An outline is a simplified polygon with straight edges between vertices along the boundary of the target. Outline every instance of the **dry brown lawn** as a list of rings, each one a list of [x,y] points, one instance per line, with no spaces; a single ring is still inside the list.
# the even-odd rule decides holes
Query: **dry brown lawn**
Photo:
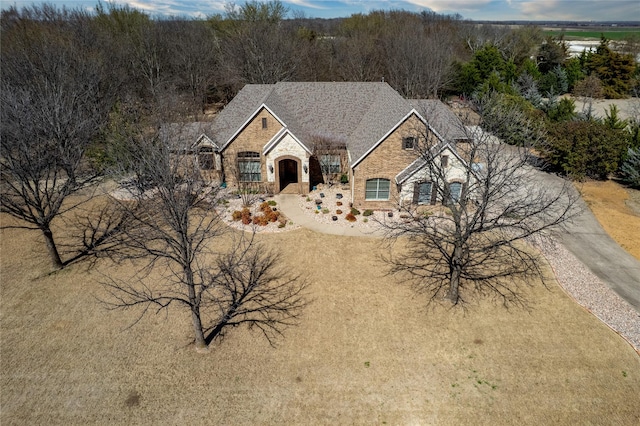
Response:
[[[579,185],[583,198],[599,222],[605,230],[619,245],[640,261],[640,191],[626,188],[614,181],[589,181]]]
[[[129,329],[138,314],[134,311],[107,311],[95,300],[100,294],[97,273],[77,265],[51,275],[42,242],[37,234],[18,230],[2,230],[1,235],[1,425],[48,424],[367,424],[604,424],[637,425],[640,421],[640,357],[625,341],[566,296],[555,284],[547,290],[538,284],[525,295],[533,306],[529,312],[518,309],[508,310],[484,300],[465,311],[425,307],[425,300],[388,276],[376,256],[382,250],[375,239],[319,235],[304,229],[259,237],[270,245],[281,247],[289,267],[309,277],[313,301],[298,327],[289,329],[275,349],[257,334],[237,327],[206,354],[197,354],[190,345],[189,315],[173,309],[168,315],[150,315]]]

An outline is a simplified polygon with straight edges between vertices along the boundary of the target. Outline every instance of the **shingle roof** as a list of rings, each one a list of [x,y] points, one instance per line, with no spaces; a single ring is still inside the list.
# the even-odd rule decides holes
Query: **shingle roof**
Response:
[[[253,116],[263,104],[280,119],[290,132],[294,134],[309,151],[313,150],[313,138],[318,136],[346,144],[352,160],[357,161],[364,155],[385,135],[414,109],[420,113],[432,111],[427,119],[444,138],[449,140],[459,138],[457,117],[441,102],[428,100],[408,101],[386,83],[380,82],[281,82],[274,84],[247,84],[230,103],[219,113],[214,122],[215,133],[206,132],[217,144],[221,150],[231,141],[233,137]]]
[[[273,88],[272,84],[251,84],[245,86],[234,98],[216,117],[214,124],[215,133],[209,135],[216,143],[220,148],[233,136],[258,108],[264,101]]]
[[[311,151],[314,135],[346,143],[353,159],[357,159],[412,110],[412,106],[386,83],[365,82],[281,82],[273,85],[246,85],[233,100],[218,116],[215,122],[217,143],[222,147],[234,134],[256,111],[263,104],[281,119],[290,131]]]
[[[194,144],[198,142],[199,138],[203,135],[207,136],[215,145],[215,141],[210,136],[214,134],[212,122],[192,122],[190,123],[170,123],[162,125],[160,129],[160,134],[162,139],[167,141],[169,145],[169,149],[173,151],[187,151],[191,149]],[[213,147],[217,149],[219,147],[215,146]]]
[[[409,101],[420,115],[432,126],[441,137],[447,141],[452,142],[459,139],[467,139],[468,137],[462,122],[445,104],[438,100],[413,99]]]

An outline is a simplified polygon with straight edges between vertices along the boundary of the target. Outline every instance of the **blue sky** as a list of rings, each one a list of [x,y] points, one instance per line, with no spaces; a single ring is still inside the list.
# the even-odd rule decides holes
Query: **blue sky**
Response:
[[[356,13],[366,13],[372,10],[402,9],[416,12],[427,10],[448,14],[459,13],[466,19],[479,20],[555,20],[640,21],[640,1],[636,0],[283,0],[282,2],[291,11],[302,11],[308,17],[318,17],[325,18],[347,16]],[[224,6],[230,1],[224,0],[109,0],[119,4],[125,4],[153,15],[203,17],[224,12]],[[98,0],[49,0],[48,2],[61,7],[94,9]],[[0,0],[0,4],[3,9],[13,5],[21,7],[41,2],[30,0]],[[244,0],[236,0],[235,4],[241,4]]]

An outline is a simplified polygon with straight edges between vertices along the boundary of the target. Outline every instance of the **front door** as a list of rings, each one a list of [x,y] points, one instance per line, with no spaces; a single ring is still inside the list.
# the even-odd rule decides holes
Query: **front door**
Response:
[[[294,183],[298,183],[298,161],[291,159],[284,159],[279,161],[278,165],[279,173],[279,185],[280,191],[284,190],[288,185]]]

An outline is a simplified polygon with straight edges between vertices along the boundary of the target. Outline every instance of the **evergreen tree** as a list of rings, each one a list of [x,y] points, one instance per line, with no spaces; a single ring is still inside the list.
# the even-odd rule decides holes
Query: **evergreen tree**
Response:
[[[623,181],[636,188],[640,188],[640,148],[633,149],[629,148],[627,152],[627,158],[624,162],[621,167],[620,173]]]

